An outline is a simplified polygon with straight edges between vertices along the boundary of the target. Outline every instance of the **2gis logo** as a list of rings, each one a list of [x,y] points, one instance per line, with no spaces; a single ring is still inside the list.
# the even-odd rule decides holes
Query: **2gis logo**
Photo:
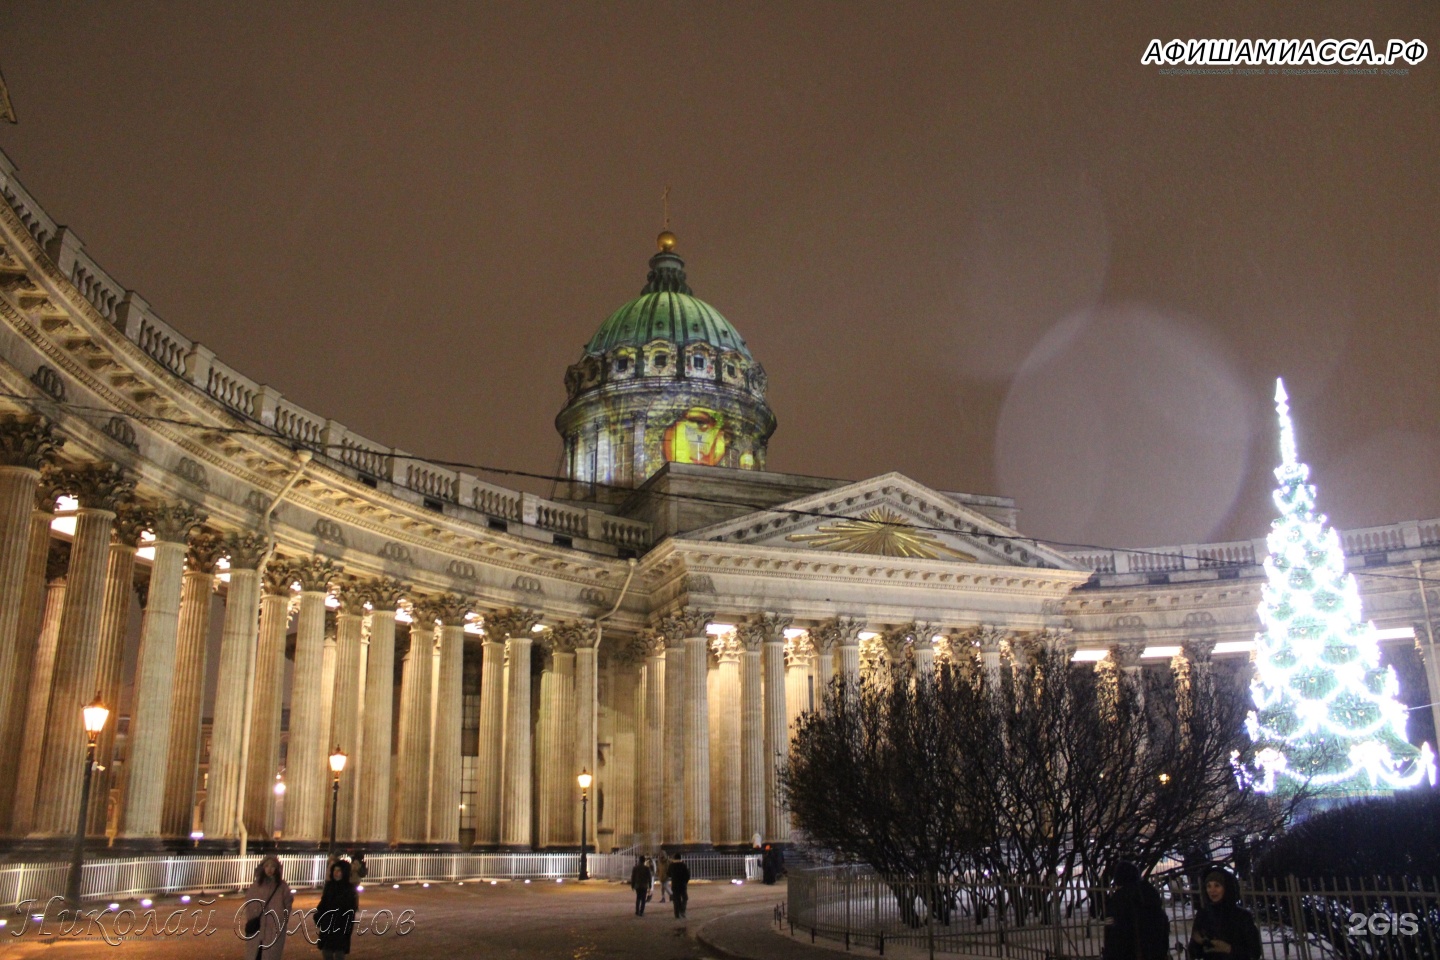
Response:
[[[1401,936],[1416,936],[1419,931],[1418,916],[1413,913],[1392,914],[1381,912],[1367,914],[1357,913],[1350,914],[1347,920],[1348,932],[1350,936],[1362,937],[1368,934],[1378,936],[1396,935]]]

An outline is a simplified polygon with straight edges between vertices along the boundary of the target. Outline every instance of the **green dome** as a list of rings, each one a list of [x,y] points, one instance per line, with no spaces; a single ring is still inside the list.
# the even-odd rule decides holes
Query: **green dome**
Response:
[[[593,356],[603,355],[621,346],[639,347],[656,339],[669,341],[681,347],[691,343],[706,343],[720,350],[734,350],[748,359],[753,359],[744,340],[730,323],[713,307],[694,296],[686,283],[683,259],[669,250],[663,250],[651,258],[648,282],[640,296],[619,308],[604,322],[585,348],[586,353]]]

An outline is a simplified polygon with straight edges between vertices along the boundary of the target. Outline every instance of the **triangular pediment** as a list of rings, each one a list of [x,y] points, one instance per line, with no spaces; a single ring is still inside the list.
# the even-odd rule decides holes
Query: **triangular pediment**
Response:
[[[770,508],[689,532],[681,539],[784,548],[845,556],[869,556],[1036,568],[1079,569],[1070,558],[1021,536],[1016,530],[901,474],[892,473],[814,494]]]

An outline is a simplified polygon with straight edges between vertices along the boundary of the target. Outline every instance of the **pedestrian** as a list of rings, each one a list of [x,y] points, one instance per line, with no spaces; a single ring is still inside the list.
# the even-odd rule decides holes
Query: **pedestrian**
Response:
[[[688,906],[688,884],[690,880],[690,871],[688,865],[684,861],[681,853],[677,852],[669,866],[669,878],[671,889],[671,896],[676,918],[685,919]]]
[[[1259,931],[1252,914],[1240,904],[1238,880],[1225,868],[1215,867],[1206,872],[1204,880],[1204,905],[1196,914],[1187,951],[1191,960],[1262,960],[1262,945]]]
[[[771,845],[766,844],[763,849],[761,856],[762,878],[763,883],[767,885],[773,885],[776,881],[776,873],[775,862]]]
[[[636,895],[635,916],[643,916],[646,902],[650,895],[651,886],[653,881],[653,875],[643,855],[637,857],[636,865],[632,869],[630,880],[630,886]]]
[[[352,930],[359,910],[358,897],[355,884],[351,880],[351,862],[337,859],[332,865],[315,914],[315,920],[318,936],[317,943],[325,960],[337,960],[348,955],[350,951]]]
[[[245,891],[241,911],[244,921],[243,931],[246,960],[282,960],[289,917],[295,893],[284,880],[282,866],[277,857],[270,855],[261,860],[254,871],[254,883]]]
[[[1169,920],[1159,891],[1142,877],[1139,867],[1134,862],[1120,861],[1114,868],[1115,889],[1107,899],[1104,926],[1104,942],[1101,960],[1166,960],[1169,948]]]
[[[660,891],[660,903],[666,902],[667,896],[670,892],[670,879],[669,872],[671,861],[667,854],[662,850],[658,858],[655,870],[656,878],[658,882]]]
[[[354,879],[357,883],[362,882],[368,875],[368,866],[366,862],[364,851],[355,853],[352,857],[352,874]]]

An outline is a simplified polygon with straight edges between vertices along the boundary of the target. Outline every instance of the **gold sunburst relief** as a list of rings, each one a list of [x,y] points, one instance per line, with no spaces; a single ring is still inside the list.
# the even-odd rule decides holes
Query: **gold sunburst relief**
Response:
[[[914,527],[904,516],[889,508],[881,507],[868,510],[859,519],[846,519],[820,525],[814,533],[799,533],[787,535],[787,540],[807,544],[830,551],[925,559],[955,559],[976,563],[976,556],[949,547],[932,534]]]

